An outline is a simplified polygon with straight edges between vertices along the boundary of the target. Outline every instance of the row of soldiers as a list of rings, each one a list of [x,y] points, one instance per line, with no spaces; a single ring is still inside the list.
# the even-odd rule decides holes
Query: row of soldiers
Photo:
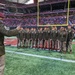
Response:
[[[34,28],[28,29],[30,28],[26,28],[19,32],[18,37],[17,35],[18,40],[17,47],[20,48],[18,47],[32,48],[36,48],[49,49],[49,51],[52,50],[60,50],[60,52],[64,52],[64,53],[68,52],[69,49],[71,54],[72,52],[72,41],[74,37],[74,32],[72,28],[71,27],[71,26],[66,27],[68,28],[62,27],[59,28],[61,29],[57,29],[57,27],[55,26],[51,28],[44,27],[46,28],[40,28],[38,29]]]

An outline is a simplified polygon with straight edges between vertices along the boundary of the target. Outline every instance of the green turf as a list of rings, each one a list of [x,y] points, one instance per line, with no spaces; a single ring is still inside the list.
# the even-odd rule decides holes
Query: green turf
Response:
[[[5,38],[18,38],[14,36],[9,37],[5,36]]]
[[[13,51],[26,53],[34,54],[46,56],[56,57],[61,58],[68,59],[75,60],[75,45],[72,46],[73,52],[72,54],[68,53],[64,54],[62,52],[62,54],[58,52],[51,51],[50,54],[48,50],[41,50],[41,48],[38,52],[37,49],[31,49],[27,48],[21,49],[23,48],[18,49],[15,47],[8,46],[7,45],[6,50],[10,50],[11,51],[12,50]]]
[[[13,54],[7,53],[6,54],[6,63],[5,74],[3,75],[75,75],[75,63],[69,63],[60,61],[56,61],[52,60],[44,59],[33,57],[26,56]]]

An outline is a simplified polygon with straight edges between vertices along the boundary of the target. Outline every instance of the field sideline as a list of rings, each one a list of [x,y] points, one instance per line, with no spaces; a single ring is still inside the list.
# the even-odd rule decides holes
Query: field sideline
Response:
[[[71,60],[75,60],[75,45],[72,45],[72,50],[73,50],[72,54],[68,53],[65,54],[54,51],[51,51],[50,54],[48,50],[44,50],[40,49],[37,51],[37,49],[24,48],[22,49],[23,48],[17,49],[16,47],[8,46],[5,47],[6,50],[11,51],[20,52],[25,53],[38,55],[47,56],[59,58]]]
[[[7,53],[6,51],[6,61],[5,74],[3,75],[75,75],[75,63],[65,62],[54,60],[45,59],[39,58],[28,56],[20,55],[12,53]],[[67,54],[62,54],[58,52],[52,51],[49,53],[48,50],[41,50],[40,48],[38,52],[37,49],[31,49],[27,48],[21,49],[22,48],[18,49],[16,47],[10,46],[6,46],[5,49],[9,51],[20,52],[25,53],[38,55],[52,57],[60,58],[64,59],[73,60],[75,61],[75,44],[72,45],[73,52],[72,54],[66,53]]]
[[[11,53],[12,54],[13,53],[14,54],[27,56],[39,58],[52,60],[56,60],[60,61],[67,62],[75,63],[75,61],[74,60],[70,60],[59,58],[51,57],[38,55],[25,53],[20,52],[10,51],[6,50],[7,53]]]
[[[44,59],[33,57],[26,56],[14,54],[6,53],[6,62],[5,75],[75,75],[75,63],[67,63],[65,62],[52,60]]]

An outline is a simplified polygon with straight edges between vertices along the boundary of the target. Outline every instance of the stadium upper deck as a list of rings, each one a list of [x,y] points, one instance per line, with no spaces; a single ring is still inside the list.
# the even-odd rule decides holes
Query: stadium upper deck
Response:
[[[61,11],[61,12],[66,12],[67,7],[68,8],[68,0],[45,0],[45,2],[40,2],[39,6],[40,5],[39,8],[40,8],[40,13],[45,13],[46,14],[47,13],[47,14],[50,13],[51,14],[51,13],[56,13]],[[12,14],[12,13],[23,13],[25,15],[26,14],[36,13],[37,12],[37,5],[36,4],[30,4],[30,5],[20,4],[21,3],[7,2],[7,1],[5,2],[5,1],[0,1],[1,2],[5,3],[6,6],[6,9],[7,9],[7,13],[11,13]],[[75,0],[72,0],[70,1],[70,11],[73,11],[74,12],[75,11]],[[59,10],[61,10],[59,11]],[[45,12],[46,12],[46,13]],[[47,12],[48,12],[48,13]]]
[[[21,22],[22,25],[23,23],[23,26],[36,26],[37,24],[37,17],[36,19],[37,15],[37,5],[36,4],[32,4],[28,5],[17,3],[5,1],[4,0],[2,1],[0,0],[0,2],[5,4],[6,10],[4,12],[6,16],[5,20],[4,21],[6,22],[7,26],[13,27],[14,26],[15,26]],[[59,21],[60,23],[59,24],[63,23],[62,24],[66,23],[66,21],[64,21],[66,18],[67,11],[68,7],[68,0],[45,0],[44,2],[40,2],[38,8],[39,6],[40,12],[39,10],[40,15],[38,16],[40,16],[39,21],[40,19],[40,24],[58,24]],[[75,0],[71,0],[70,3],[70,16],[73,16],[75,13]],[[72,22],[71,23],[75,24],[75,22],[74,18],[70,17],[70,19]],[[53,18],[54,20],[53,20],[55,23],[51,22],[52,23],[48,22],[52,20]],[[61,22],[62,18],[63,18],[63,22]],[[49,17],[49,16],[52,16],[50,18]],[[13,20],[16,19],[15,21]],[[33,16],[34,14],[34,18]],[[51,18],[52,18],[52,19],[49,19]],[[55,22],[55,18],[56,20]],[[73,18],[73,22],[72,20]],[[31,23],[28,23],[29,22]]]

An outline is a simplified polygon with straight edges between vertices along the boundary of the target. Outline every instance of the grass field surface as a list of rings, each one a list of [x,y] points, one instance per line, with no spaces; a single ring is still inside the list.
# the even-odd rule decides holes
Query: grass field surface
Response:
[[[15,54],[14,56],[14,54],[6,53],[6,63],[5,74],[3,75],[75,75],[75,63],[70,63],[59,61],[44,59],[39,58],[24,56]]]
[[[53,60],[39,58],[27,56],[15,54],[13,53],[7,53],[6,51],[6,61],[5,74],[3,75],[75,75],[75,63],[65,62]],[[72,48],[72,54],[68,53],[65,54],[53,51],[50,51],[50,54],[48,50],[44,50],[40,49],[37,51],[37,49],[24,48],[22,49],[23,48],[18,49],[15,47],[10,46],[6,46],[5,49],[9,51],[21,52],[24,53],[33,54],[45,56],[52,57],[61,58],[71,60],[75,60],[75,46],[73,43]]]
[[[50,54],[48,50],[44,50],[40,49],[37,51],[37,49],[24,48],[22,49],[23,48],[18,49],[15,47],[7,46],[6,49],[7,50],[18,52],[21,52],[26,53],[39,55],[48,56],[54,57],[67,59],[74,60],[75,60],[75,45],[72,45],[72,51],[73,49],[72,54],[68,53],[65,54],[57,52],[51,51]]]

